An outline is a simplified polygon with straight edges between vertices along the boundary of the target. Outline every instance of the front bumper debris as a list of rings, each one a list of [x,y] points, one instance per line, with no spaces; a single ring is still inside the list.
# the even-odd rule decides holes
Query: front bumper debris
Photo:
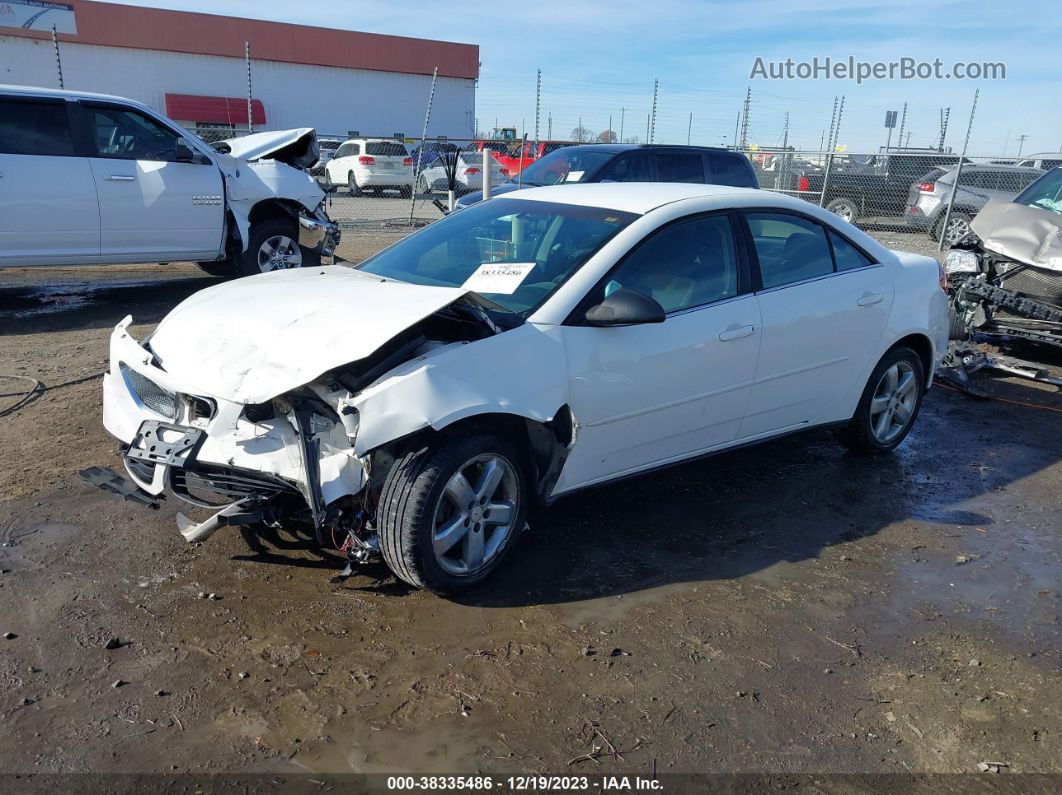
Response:
[[[321,264],[330,265],[334,260],[334,253],[340,242],[341,234],[339,227],[322,213],[312,216],[304,212],[300,212],[298,220],[299,224],[299,245],[310,250],[319,252],[321,256]]]

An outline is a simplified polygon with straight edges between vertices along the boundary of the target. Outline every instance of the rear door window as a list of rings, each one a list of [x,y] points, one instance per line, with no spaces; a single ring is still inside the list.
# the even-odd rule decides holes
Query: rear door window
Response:
[[[798,216],[779,213],[759,212],[748,212],[746,216],[758,261],[763,290],[833,273],[834,266],[830,248],[823,227],[812,221]]]
[[[707,154],[709,177],[709,181],[714,184],[738,187],[757,187],[757,183],[751,168],[743,156],[721,154]]]
[[[0,153],[26,155],[51,156],[73,156],[75,152],[70,129],[65,101],[32,101],[5,98],[0,100]]]
[[[663,182],[691,183],[704,184],[705,180],[704,168],[701,156],[696,152],[658,152],[655,156],[657,171],[657,180]]]

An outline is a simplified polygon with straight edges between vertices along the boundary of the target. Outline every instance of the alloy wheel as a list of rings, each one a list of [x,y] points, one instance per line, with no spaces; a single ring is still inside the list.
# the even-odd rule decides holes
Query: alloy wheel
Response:
[[[297,243],[291,238],[285,235],[275,235],[266,239],[262,244],[258,252],[258,265],[261,272],[268,272],[276,270],[302,267],[302,253]]]
[[[493,453],[485,453],[474,457],[457,469],[447,482],[435,506],[432,528],[432,545],[436,560],[445,571],[456,576],[470,576],[483,569],[501,550],[513,532],[519,508],[519,479],[512,464],[503,456]]]
[[[886,370],[879,381],[870,405],[871,430],[876,440],[882,444],[889,444],[905,431],[913,419],[918,397],[918,380],[913,366],[908,361],[898,361]]]

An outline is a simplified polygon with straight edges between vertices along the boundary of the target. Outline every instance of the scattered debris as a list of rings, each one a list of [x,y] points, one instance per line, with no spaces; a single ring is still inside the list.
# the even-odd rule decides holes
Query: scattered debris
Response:
[[[241,680],[247,679],[250,675],[248,672],[239,672],[237,677]]]
[[[1009,767],[1009,764],[1005,762],[983,762],[978,763],[978,770],[982,772],[999,773],[1001,768],[1005,768]]]
[[[978,667],[980,664],[979,660],[975,659],[971,659],[968,663],[969,667]]]
[[[17,638],[19,636],[13,632],[5,632],[3,636],[5,640],[12,640]]]
[[[124,680],[120,679],[116,679],[111,685],[112,688],[117,689],[129,683]]]
[[[104,648],[108,650],[112,650],[120,648],[123,645],[118,637],[111,637],[104,643]]]
[[[920,739],[924,739],[924,732],[912,723],[907,720],[906,724],[916,736]]]
[[[896,717],[894,713],[890,711],[885,713],[885,717],[888,722],[896,722]]]

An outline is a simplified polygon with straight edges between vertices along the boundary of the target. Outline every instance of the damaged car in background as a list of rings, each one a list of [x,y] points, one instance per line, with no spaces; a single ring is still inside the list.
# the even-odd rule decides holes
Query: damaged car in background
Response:
[[[947,373],[959,386],[977,392],[968,374],[985,367],[1062,387],[1062,381],[1037,364],[1001,355],[989,356],[968,344],[973,334],[999,339],[1026,341],[1062,350],[1062,167],[1057,167],[1045,173],[1011,201],[990,201],[971,223],[972,233],[949,250],[943,263],[952,294],[950,336],[953,341],[948,356]]]
[[[380,558],[406,583],[443,592],[469,587],[487,577],[552,500],[575,491],[730,448],[817,426],[832,427],[845,446],[872,453],[888,453],[907,437],[947,342],[947,301],[938,264],[928,257],[891,251],[834,215],[794,198],[754,190],[701,185],[616,183],[536,188],[475,205],[424,228],[360,264],[279,271],[205,289],[182,302],[144,340],[133,339],[127,317],[113,331],[103,397],[105,426],[121,443],[127,477],[99,468],[81,473],[92,483],[154,507],[165,492],[214,513],[198,522],[178,514],[179,529],[188,541],[202,541],[224,526],[266,525],[298,531],[318,545],[340,549],[352,564]]]
[[[256,133],[210,145],[147,106],[123,98],[97,94],[0,85],[0,168],[4,190],[0,192],[0,266],[196,261],[210,275],[250,275],[277,269],[332,262],[340,231],[324,211],[324,192],[307,171],[320,157],[316,134],[311,128]]]

